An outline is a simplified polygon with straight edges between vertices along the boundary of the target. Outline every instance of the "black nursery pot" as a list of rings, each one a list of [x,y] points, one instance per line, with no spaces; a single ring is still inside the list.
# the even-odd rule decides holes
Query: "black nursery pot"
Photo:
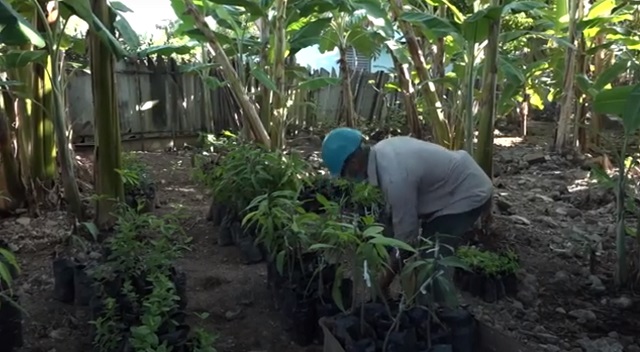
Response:
[[[90,277],[86,271],[86,265],[82,264],[76,264],[74,268],[74,274],[73,278],[74,284],[74,301],[76,306],[88,306],[92,297],[94,294],[94,280]]]
[[[3,297],[0,297],[0,349],[4,352],[11,352],[22,347],[23,346],[22,311],[15,305],[19,303],[19,297],[15,295],[8,297],[12,300],[10,301]]]
[[[253,237],[248,229],[243,229],[239,222],[236,222],[231,225],[231,232],[233,239],[233,241],[236,245],[241,251],[244,257],[247,264],[255,264],[263,261],[263,254],[254,242]]]
[[[65,303],[73,303],[75,296],[75,286],[74,282],[75,270],[77,264],[73,261],[67,258],[55,258],[52,264],[53,268],[54,286],[53,298],[58,301]]]
[[[473,352],[476,335],[476,324],[475,319],[471,313],[464,309],[445,309],[437,314],[439,318],[449,328],[451,336],[451,344],[454,352]]]
[[[185,272],[178,269],[173,266],[170,270],[172,280],[174,284],[176,289],[176,293],[179,298],[178,306],[182,310],[186,309],[187,303],[187,276]]]
[[[225,213],[220,222],[216,230],[217,241],[219,246],[230,246],[234,244],[234,241],[232,229],[232,225],[234,222],[235,218],[232,213],[226,210],[225,209]]]
[[[317,298],[307,298],[303,295],[299,293],[293,288],[284,288],[283,293],[282,312],[285,319],[285,325],[292,340],[298,345],[303,347],[312,344],[316,337],[319,328],[316,308]]]

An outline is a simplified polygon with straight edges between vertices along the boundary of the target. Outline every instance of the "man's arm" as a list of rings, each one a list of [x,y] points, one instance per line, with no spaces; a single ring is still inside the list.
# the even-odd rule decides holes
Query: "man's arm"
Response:
[[[380,185],[386,201],[390,205],[393,221],[394,238],[401,240],[411,245],[418,243],[420,224],[418,216],[418,188],[416,183],[412,181],[407,177],[403,179],[392,177],[382,180]],[[399,252],[398,255],[391,255],[388,263],[388,267],[383,274],[380,280],[380,285],[384,296],[388,296],[388,289],[400,268],[402,260],[406,259],[406,253]]]

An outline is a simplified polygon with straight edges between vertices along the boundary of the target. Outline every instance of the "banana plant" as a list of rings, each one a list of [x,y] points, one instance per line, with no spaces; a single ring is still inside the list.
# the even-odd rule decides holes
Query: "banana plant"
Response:
[[[101,42],[108,46],[110,52],[122,57],[127,55],[115,37],[105,30],[105,25],[93,14],[88,0],[62,0],[49,2],[33,0],[29,2],[16,2],[20,10],[35,11],[38,25],[43,35],[39,38],[14,31],[3,31],[5,44],[22,45],[21,50],[13,50],[13,54],[20,59],[11,68],[25,87],[34,84],[33,91],[39,94],[34,95],[27,89],[14,89],[19,101],[17,114],[21,122],[27,122],[35,131],[30,150],[42,144],[42,122],[48,120],[52,121],[51,137],[55,136],[55,144],[57,148],[65,195],[70,211],[79,218],[83,218],[84,215],[74,172],[72,151],[68,148],[65,93],[66,77],[62,59],[62,52],[65,42],[64,27],[71,15],[76,15],[89,24],[89,28],[96,32]],[[0,11],[4,11],[11,16],[1,16],[10,27],[14,25],[23,30],[30,28],[24,24],[29,22],[5,0],[0,5]],[[25,46],[24,37],[44,50],[31,51],[29,46]],[[22,69],[34,66],[34,76]],[[18,132],[19,140],[26,135],[23,130]],[[119,134],[114,144],[119,146]],[[18,143],[23,149],[26,143]],[[18,129],[26,127],[21,124]],[[36,77],[32,82],[30,77]]]
[[[615,271],[615,283],[620,287],[629,284],[629,262],[627,256],[626,240],[627,234],[625,223],[625,184],[630,169],[625,162],[630,140],[640,127],[640,84],[633,86],[620,86],[602,90],[596,94],[593,103],[594,111],[601,114],[607,114],[620,117],[623,127],[623,135],[621,148],[617,154],[618,173],[616,189],[616,249],[617,261]],[[636,264],[640,264],[640,257],[635,258]],[[636,236],[639,246],[640,244],[640,236]],[[639,273],[634,273],[640,278]]]
[[[322,53],[337,49],[339,54],[338,63],[342,86],[342,94],[341,115],[348,127],[354,127],[356,123],[356,116],[353,93],[351,87],[351,75],[347,60],[347,52],[351,50],[369,57],[379,55],[386,38],[393,34],[391,23],[386,19],[380,2],[374,0],[366,1],[347,3],[348,9],[337,9],[326,15],[331,17],[330,25],[322,32],[318,50]]]
[[[174,10],[185,26],[196,26],[195,17],[184,15],[186,3],[193,3],[189,8],[192,16],[195,8],[202,16],[211,16],[215,19],[217,28],[208,28],[206,37],[200,24],[197,29],[183,32],[193,39],[207,44],[216,51],[215,59],[220,61],[226,81],[217,83],[214,89],[227,84],[242,105],[246,122],[255,138],[263,142],[267,136],[271,147],[277,149],[282,148],[284,132],[291,118],[288,110],[297,105],[308,104],[297,99],[310,91],[330,85],[339,83],[339,80],[325,77],[313,78],[291,63],[294,56],[300,49],[319,43],[321,33],[331,21],[319,15],[338,7],[337,3],[329,1],[318,4],[300,0],[294,1],[266,1],[242,0],[233,1],[221,0],[205,2],[184,0],[171,0]],[[226,70],[225,58],[238,57],[241,62],[249,62],[249,69]],[[249,95],[250,76],[259,82],[258,92],[259,111]],[[245,23],[256,23],[253,32]],[[253,115],[252,110],[257,112],[257,118]],[[214,38],[218,46],[211,43]]]
[[[465,96],[465,104],[461,112],[465,112],[465,128],[462,132],[461,119],[457,118],[459,113],[454,112],[451,120],[434,113],[427,115],[434,129],[437,142],[451,149],[458,149],[466,138],[465,146],[468,151],[473,152],[472,143],[476,121],[473,116],[473,106],[475,99],[474,83],[477,76],[477,66],[483,58],[477,51],[487,44],[491,27],[497,19],[509,14],[526,13],[537,15],[536,11],[546,8],[545,4],[533,1],[522,1],[486,6],[469,15],[465,15],[451,3],[442,1],[439,5],[448,7],[452,18],[442,18],[434,14],[425,12],[415,7],[409,7],[401,13],[397,10],[400,23],[405,22],[405,35],[412,30],[418,31],[428,40],[435,43],[441,38],[445,38],[445,61],[453,66],[452,73],[439,80],[455,90],[463,86],[465,91],[453,96]],[[509,65],[505,72],[498,70],[498,75],[515,79],[509,90],[510,96],[501,96],[505,104],[516,95],[524,75],[522,71],[514,65]],[[421,81],[423,96],[432,96],[425,102],[430,106],[441,106],[444,97],[439,97],[424,87],[429,85],[422,76],[429,76],[424,69],[424,74],[418,74]],[[499,33],[499,43],[503,44],[526,35],[543,35],[540,33]],[[424,56],[411,54],[417,71],[422,71],[417,68],[423,66],[420,62]],[[499,63],[512,61],[498,53],[497,59]],[[439,100],[437,105],[433,101]],[[411,24],[410,29],[406,24]],[[492,117],[489,122],[496,118]]]

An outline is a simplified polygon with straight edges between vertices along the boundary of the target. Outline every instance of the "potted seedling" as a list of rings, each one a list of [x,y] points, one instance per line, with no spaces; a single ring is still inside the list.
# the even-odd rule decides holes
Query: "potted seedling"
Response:
[[[349,247],[339,242],[331,247],[342,246],[346,256],[353,259],[350,264],[353,278],[355,282],[354,287],[353,301],[350,308],[341,314],[328,318],[321,318],[320,323],[325,335],[325,349],[334,352],[349,350],[368,350],[377,351],[376,346],[382,346],[390,337],[395,341],[398,337],[394,330],[398,314],[402,312],[403,302],[388,302],[384,299],[378,300],[382,296],[376,279],[388,261],[390,254],[387,248],[398,248],[415,253],[415,249],[401,241],[384,236],[383,227],[374,223],[372,215],[366,217],[358,217],[351,223],[348,231],[344,231],[342,236],[349,239]],[[369,297],[373,300],[368,302],[364,299],[356,303],[356,297]],[[325,248],[329,243],[315,247]],[[403,338],[412,339],[408,336]]]
[[[457,249],[457,256],[470,268],[470,271],[456,271],[456,281],[460,287],[462,289],[489,302],[494,302],[506,296],[512,296],[517,294],[517,279],[515,274],[519,267],[519,263],[517,254],[510,250],[503,253],[496,253],[473,247],[464,246]]]
[[[124,185],[125,203],[132,208],[140,212],[148,212],[152,211],[156,203],[156,185],[151,178],[148,168],[134,153],[122,153],[122,169],[117,170],[123,181]]]
[[[315,338],[317,327],[316,302],[323,292],[323,282],[333,283],[334,269],[315,253],[311,253],[308,249],[314,232],[318,231],[321,219],[317,214],[304,212],[296,192],[288,191],[277,191],[254,199],[243,222],[243,226],[254,225],[257,232],[257,242],[264,246],[268,254],[268,282],[277,306],[285,315],[290,322],[292,339],[301,345],[307,345]]]

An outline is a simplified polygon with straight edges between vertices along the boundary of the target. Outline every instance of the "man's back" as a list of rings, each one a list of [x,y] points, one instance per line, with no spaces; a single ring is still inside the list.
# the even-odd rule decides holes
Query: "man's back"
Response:
[[[377,169],[377,178],[386,179],[381,185],[392,183],[404,185],[401,190],[413,193],[418,192],[418,206],[419,214],[428,218],[450,214],[462,213],[481,206],[490,198],[493,188],[491,181],[468,153],[464,151],[451,151],[439,145],[405,136],[386,138],[372,147],[372,151]]]

